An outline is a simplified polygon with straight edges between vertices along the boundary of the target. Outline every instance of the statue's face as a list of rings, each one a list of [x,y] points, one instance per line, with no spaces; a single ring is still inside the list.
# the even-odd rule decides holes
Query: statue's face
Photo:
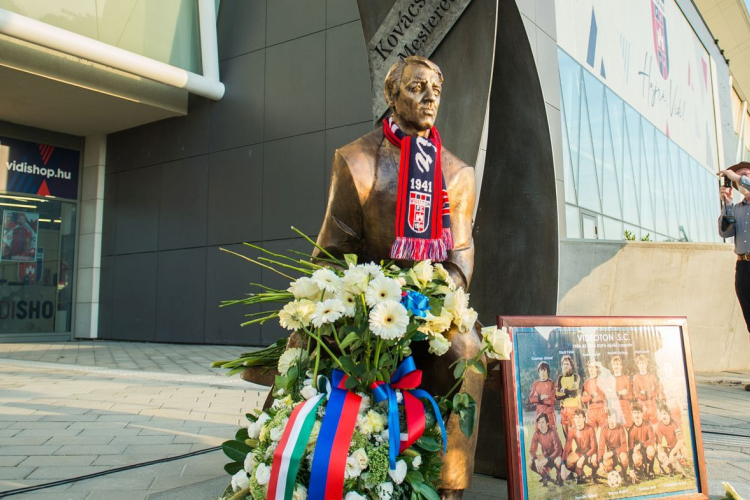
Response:
[[[405,126],[421,132],[429,130],[434,124],[439,106],[442,87],[440,80],[436,72],[424,66],[416,64],[409,64],[403,72],[398,95],[394,100],[393,104],[395,117]]]

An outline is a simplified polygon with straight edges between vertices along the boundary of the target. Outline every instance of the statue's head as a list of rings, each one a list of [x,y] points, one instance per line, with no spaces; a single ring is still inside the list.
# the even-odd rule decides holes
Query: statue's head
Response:
[[[408,133],[416,133],[428,131],[434,124],[437,116],[442,88],[443,76],[439,67],[429,59],[419,56],[411,56],[395,63],[390,69],[385,79],[384,86],[385,101],[391,110],[395,120]]]

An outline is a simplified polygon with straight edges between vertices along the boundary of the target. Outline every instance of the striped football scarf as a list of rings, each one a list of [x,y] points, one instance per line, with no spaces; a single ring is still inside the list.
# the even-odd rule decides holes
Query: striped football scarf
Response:
[[[445,180],[442,173],[441,156],[441,140],[436,128],[431,128],[429,138],[406,136],[390,116],[383,124],[384,135],[392,144],[400,149],[399,177],[396,210],[396,237],[390,252],[390,257],[397,260],[408,260],[417,261],[429,259],[436,262],[446,261],[448,250],[453,250],[453,241],[450,226],[450,205]]]

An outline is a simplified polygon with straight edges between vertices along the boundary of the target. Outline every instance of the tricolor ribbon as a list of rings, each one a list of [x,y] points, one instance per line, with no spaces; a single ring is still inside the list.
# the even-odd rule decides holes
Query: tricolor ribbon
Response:
[[[447,436],[439,408],[436,402],[428,392],[418,388],[422,379],[422,371],[416,369],[416,364],[411,356],[406,358],[393,374],[389,383],[378,381],[372,384],[374,402],[388,401],[389,457],[391,471],[395,469],[397,456],[412,445],[423,435],[425,428],[425,407],[419,398],[426,399],[432,404],[436,419],[440,427],[443,443],[443,452],[445,453],[447,445]],[[397,393],[396,390],[401,390],[405,409],[407,431],[405,440],[401,440]]]
[[[320,394],[302,403],[297,404],[290,416],[279,443],[274,452],[267,497],[268,500],[291,500],[296,486],[296,476],[316,419],[317,409],[326,396],[325,394]]]
[[[346,375],[337,369],[332,371],[332,386],[329,391],[325,414],[318,437],[313,458],[310,481],[308,491],[308,500],[341,500],[343,493],[345,467],[354,429],[356,425],[362,398],[345,388]]]

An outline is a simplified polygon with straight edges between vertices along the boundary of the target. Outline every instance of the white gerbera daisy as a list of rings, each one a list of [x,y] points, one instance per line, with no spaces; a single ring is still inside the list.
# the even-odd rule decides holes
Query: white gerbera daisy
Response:
[[[372,310],[369,316],[369,325],[372,332],[381,338],[389,340],[401,338],[405,334],[409,321],[407,310],[401,303],[391,300],[378,303]]]
[[[340,300],[343,304],[345,309],[343,315],[350,318],[354,317],[356,313],[356,306],[359,295],[355,295],[345,290],[339,293],[336,298]]]
[[[318,328],[322,326],[323,324],[332,323],[339,319],[344,314],[345,310],[344,303],[340,300],[335,298],[326,300],[317,304],[311,317],[311,321],[314,326]]]
[[[317,270],[313,273],[312,278],[321,289],[331,293],[335,293],[343,287],[343,282],[336,273],[329,269],[325,268]]]
[[[302,366],[306,364],[307,360],[307,353],[300,348],[288,348],[280,357],[278,363],[278,370],[281,375],[284,376],[288,373],[289,369],[294,365]]]
[[[298,330],[309,325],[311,320],[311,316],[316,306],[311,301],[303,299],[304,300],[290,302],[284,306],[278,315],[280,324],[283,328],[290,330]]]
[[[359,266],[367,272],[371,278],[376,278],[384,275],[381,266],[373,262],[369,262],[371,263],[363,264]]]
[[[366,290],[370,277],[368,273],[364,268],[350,264],[349,269],[344,272],[343,282],[344,282],[345,288],[350,294],[358,295],[362,293]]]
[[[397,302],[401,300],[401,288],[398,281],[383,276],[379,276],[370,281],[365,294],[366,303],[371,307],[373,307],[377,304],[387,301],[395,301]]]

